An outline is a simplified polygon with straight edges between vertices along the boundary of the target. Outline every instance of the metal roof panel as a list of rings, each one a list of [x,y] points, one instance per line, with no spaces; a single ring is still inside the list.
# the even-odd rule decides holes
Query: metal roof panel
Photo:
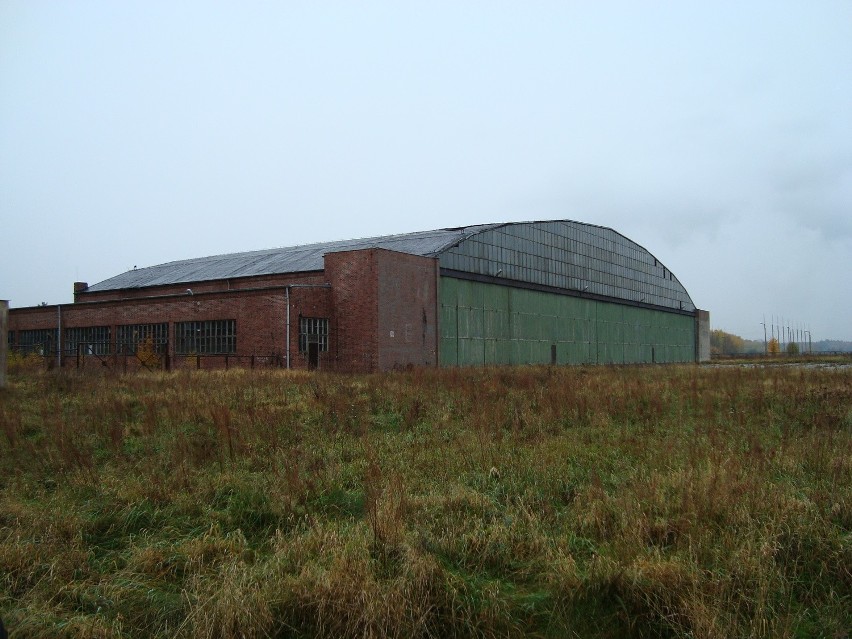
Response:
[[[359,239],[337,241],[187,259],[131,270],[88,287],[87,292],[97,292],[246,277],[323,270],[323,257],[326,253],[373,248],[379,248],[422,256],[435,256],[445,249],[477,233],[501,225],[489,224],[484,225],[427,231]]]

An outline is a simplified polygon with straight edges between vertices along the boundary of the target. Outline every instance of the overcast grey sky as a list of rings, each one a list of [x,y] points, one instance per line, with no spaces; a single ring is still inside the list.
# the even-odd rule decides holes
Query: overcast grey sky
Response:
[[[0,293],[14,307],[72,301],[72,281],[97,282],[134,267],[205,255],[490,222],[572,219],[611,227],[646,247],[677,275],[699,307],[710,310],[712,327],[762,339],[761,321],[772,314],[810,326],[814,338],[852,339],[852,7],[848,0],[723,2],[178,2],[1,0],[0,19]]]

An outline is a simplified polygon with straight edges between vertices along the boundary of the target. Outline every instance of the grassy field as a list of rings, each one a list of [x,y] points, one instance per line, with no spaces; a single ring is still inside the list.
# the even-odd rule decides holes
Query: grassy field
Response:
[[[846,637],[852,624],[852,369],[663,367],[430,370],[367,376],[242,371],[104,376],[16,372],[0,399],[0,614],[14,637],[507,637]]]

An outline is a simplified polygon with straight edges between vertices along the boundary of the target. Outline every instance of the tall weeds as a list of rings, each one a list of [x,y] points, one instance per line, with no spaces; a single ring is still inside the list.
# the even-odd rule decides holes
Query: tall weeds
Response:
[[[146,373],[126,377],[13,370],[0,412],[0,614],[14,636],[137,637],[443,636],[658,637],[841,637],[852,629],[852,371],[790,368],[703,368],[691,367],[430,369],[382,375],[350,376],[261,371]]]

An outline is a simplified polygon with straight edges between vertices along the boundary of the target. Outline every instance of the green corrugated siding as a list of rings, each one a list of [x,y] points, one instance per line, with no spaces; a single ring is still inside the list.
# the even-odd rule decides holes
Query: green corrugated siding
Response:
[[[694,362],[694,317],[672,313],[491,284],[441,277],[440,284],[440,361],[442,365],[519,364],[551,362],[551,346],[556,345],[557,363],[597,363]]]

